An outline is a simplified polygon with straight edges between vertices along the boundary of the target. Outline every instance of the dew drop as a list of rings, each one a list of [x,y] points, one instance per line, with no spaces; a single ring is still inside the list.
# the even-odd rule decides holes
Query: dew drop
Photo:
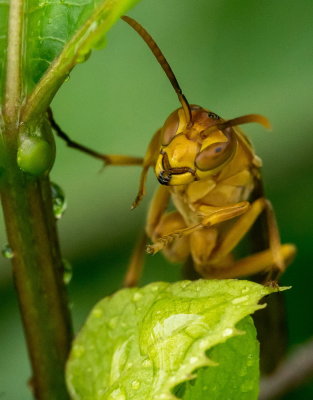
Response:
[[[63,281],[65,285],[67,285],[69,284],[71,280],[73,275],[72,266],[66,259],[64,259],[62,260],[63,266]]]
[[[247,358],[247,366],[249,367],[253,365],[254,363],[254,356],[251,354],[249,354]]]
[[[75,63],[82,63],[84,62],[90,57],[91,51],[87,51],[89,52],[82,52],[78,53],[78,54],[75,61],[77,62]]]
[[[118,318],[116,317],[114,317],[110,319],[108,323],[109,327],[112,329],[114,329],[117,325]]]
[[[244,393],[251,391],[253,388],[253,383],[248,380],[246,380],[240,387],[241,392]]]
[[[223,337],[225,337],[229,336],[233,334],[233,329],[231,328],[226,328],[223,332]]]
[[[152,366],[152,363],[150,359],[146,359],[145,361],[144,359],[142,366],[143,364],[143,367],[147,368]]]
[[[105,35],[103,35],[98,41],[94,43],[93,47],[97,50],[101,49],[105,47],[107,42],[106,39]]]
[[[14,256],[14,254],[12,248],[8,245],[10,244],[5,244],[2,249],[2,253],[3,257],[4,257],[8,259],[12,259]]]
[[[140,382],[137,380],[133,380],[131,384],[132,389],[137,390],[138,390],[140,386]]]
[[[74,357],[79,358],[81,358],[85,352],[85,347],[81,345],[74,345],[73,350]]]
[[[93,309],[91,314],[96,318],[100,318],[103,314],[103,310],[99,308],[95,308]]]
[[[191,357],[190,359],[190,363],[194,364],[195,363],[199,361],[199,358],[197,357]]]
[[[248,300],[249,297],[246,295],[247,296],[242,296],[234,299],[232,300],[232,304],[239,304]]]
[[[58,185],[52,182],[51,183],[52,201],[53,205],[53,209],[54,215],[56,219],[60,219],[63,215],[67,207],[67,204],[64,192],[63,191]]]
[[[133,297],[133,301],[136,302],[140,300],[143,296],[140,292],[136,292]]]
[[[108,400],[126,400],[126,396],[125,395],[124,390],[123,390],[119,388],[117,390],[116,388],[113,392],[112,391],[108,397]]]

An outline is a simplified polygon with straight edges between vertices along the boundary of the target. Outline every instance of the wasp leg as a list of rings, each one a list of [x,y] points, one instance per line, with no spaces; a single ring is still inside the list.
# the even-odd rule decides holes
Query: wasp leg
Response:
[[[190,237],[190,244],[191,252],[193,263],[193,267],[200,276],[204,276],[203,270],[205,270],[210,260],[211,254],[216,245],[218,234],[217,230],[213,227],[208,229],[202,229],[198,231],[193,232]]]
[[[227,232],[223,239],[218,246],[214,251],[212,255],[212,261],[217,262],[222,259],[234,249],[244,236],[250,229],[258,217],[264,209],[266,205],[266,201],[263,197],[253,202],[247,212],[239,218],[239,219]]]
[[[165,236],[170,233],[174,231],[180,231],[186,229],[186,225],[184,220],[182,216],[178,211],[174,211],[162,215],[162,216],[151,237],[152,241],[159,243],[158,239]],[[180,262],[185,261],[190,253],[189,236],[184,236],[182,237],[178,237],[174,239],[163,248],[163,252],[166,258],[172,262]],[[147,246],[147,251],[149,251],[149,246]]]
[[[150,254],[154,254],[166,247],[170,243],[175,239],[183,237],[188,235],[203,228],[207,228],[216,224],[220,223],[238,216],[244,213],[248,210],[250,206],[249,202],[246,201],[223,207],[209,207],[210,211],[210,215],[206,215],[201,222],[190,227],[175,230],[170,233],[159,238],[154,244],[147,246],[147,252]]]
[[[147,236],[144,231],[138,239],[133,251],[125,277],[124,276],[123,287],[133,287],[137,285],[142,273],[144,260],[145,251],[144,251],[146,244],[147,240]]]
[[[69,147],[76,149],[102,161],[103,161],[106,166],[109,165],[123,166],[130,165],[142,165],[144,160],[142,159],[144,158],[121,155],[106,155],[93,150],[72,140],[60,127],[55,120],[52,111],[50,107],[47,112],[48,114],[48,118],[52,128],[56,132],[57,136],[64,140]]]
[[[146,232],[153,242],[157,242],[160,237],[177,230],[186,228],[186,225],[180,213],[176,212],[165,213],[170,197],[170,193],[167,186],[160,185],[157,189],[153,197],[148,213],[146,225]],[[184,260],[189,254],[189,245],[188,239],[173,241],[172,245],[165,249],[164,254],[170,261],[176,262]]]
[[[146,227],[146,232],[149,237],[153,238],[155,234],[155,230],[160,221],[162,216],[166,210],[170,197],[170,193],[168,187],[160,185],[156,190],[151,201],[147,216]]]
[[[273,264],[271,270],[266,278],[266,282],[277,282],[279,277],[285,269],[287,265],[279,250],[281,245],[279,230],[278,229],[275,214],[273,208],[269,200],[266,199],[266,205],[265,209],[266,213],[266,217],[268,229],[269,245],[273,255]],[[297,247],[293,246],[293,255],[295,255]]]
[[[144,196],[146,191],[146,180],[148,171],[150,167],[155,165],[157,157],[159,153],[160,143],[160,138],[161,130],[158,130],[154,135],[148,146],[142,165],[143,168],[141,173],[139,187],[137,195],[133,203],[131,208],[133,209],[137,207]]]
[[[215,266],[212,264],[207,266],[205,272],[202,273],[205,278],[212,279],[238,278],[244,276],[253,275],[273,268],[274,258],[272,250],[270,249],[257,253],[239,260],[232,263],[228,260],[222,264]],[[292,260],[295,254],[296,250],[295,246],[291,244],[280,245],[279,253],[281,258],[287,266]]]
[[[148,214],[145,231],[141,234],[137,242],[132,254],[127,271],[124,278],[123,285],[125,287],[131,287],[136,286],[142,274],[143,266],[144,262],[145,248],[147,240],[147,234],[152,238],[153,233],[161,218],[167,206],[169,199],[170,195],[167,187],[159,186],[154,195],[148,212]]]
[[[250,208],[229,230],[217,248],[213,252],[211,261],[213,264],[222,259],[233,250],[243,237],[247,233],[261,213],[265,210],[267,219],[269,242],[270,250],[272,253],[272,259],[273,259],[271,272],[267,280],[277,280],[279,274],[283,272],[285,268],[285,263],[281,251],[281,246],[279,234],[273,210],[269,201],[264,198],[260,198],[253,202]]]

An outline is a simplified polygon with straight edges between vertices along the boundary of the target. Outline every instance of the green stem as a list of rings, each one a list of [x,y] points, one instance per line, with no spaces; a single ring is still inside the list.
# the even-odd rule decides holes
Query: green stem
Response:
[[[10,5],[8,35],[7,63],[6,70],[6,81],[5,96],[4,113],[7,123],[13,123],[15,120],[18,113],[20,98],[21,100],[21,59],[22,55],[23,21],[23,16],[24,0],[11,0]]]
[[[71,326],[65,291],[62,278],[63,270],[61,256],[57,238],[54,216],[52,210],[50,185],[47,177],[39,179],[28,178],[16,167],[15,152],[7,147],[6,156],[6,173],[1,192],[3,208],[9,243],[13,251],[13,271],[33,372],[32,385],[36,398],[41,400],[68,399],[64,376],[64,367],[70,346],[71,336]]]
[[[31,384],[35,397],[41,400],[65,400],[69,399],[65,384],[64,369],[72,336],[71,323],[63,280],[63,268],[52,207],[51,190],[48,176],[35,178],[22,172],[17,166],[17,150],[20,125],[19,118],[23,92],[23,83],[21,77],[24,10],[24,0],[11,0],[10,5],[8,36],[8,47],[6,65],[6,76],[5,97],[2,118],[0,108],[0,129],[1,133],[0,150],[0,175],[1,197],[9,244],[13,251],[13,272],[33,373]]]

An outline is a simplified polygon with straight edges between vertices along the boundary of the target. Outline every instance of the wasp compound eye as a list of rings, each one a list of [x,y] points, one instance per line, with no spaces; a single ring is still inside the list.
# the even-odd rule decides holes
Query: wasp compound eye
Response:
[[[200,152],[197,156],[195,160],[195,164],[198,169],[203,171],[207,171],[212,170],[222,165],[232,157],[236,149],[237,145],[237,141],[232,135],[228,136],[228,141],[222,142],[217,142],[210,145]]]
[[[179,125],[180,119],[178,114],[178,110],[176,110],[168,117],[162,129],[162,134],[161,132],[162,138],[162,145],[168,145],[177,133]]]

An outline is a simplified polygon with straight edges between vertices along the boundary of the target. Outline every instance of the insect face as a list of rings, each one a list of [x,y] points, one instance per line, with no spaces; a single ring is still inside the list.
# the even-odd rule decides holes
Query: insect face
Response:
[[[228,127],[222,131],[218,128],[218,124],[225,122],[215,114],[199,106],[191,105],[191,121],[187,122],[185,113],[183,108],[174,111],[167,119],[161,131],[161,145],[160,154],[156,163],[155,172],[160,183],[164,185],[184,185],[192,182],[196,180],[204,179],[218,172],[227,163],[231,160],[235,152],[237,145],[236,135],[232,128]]]

